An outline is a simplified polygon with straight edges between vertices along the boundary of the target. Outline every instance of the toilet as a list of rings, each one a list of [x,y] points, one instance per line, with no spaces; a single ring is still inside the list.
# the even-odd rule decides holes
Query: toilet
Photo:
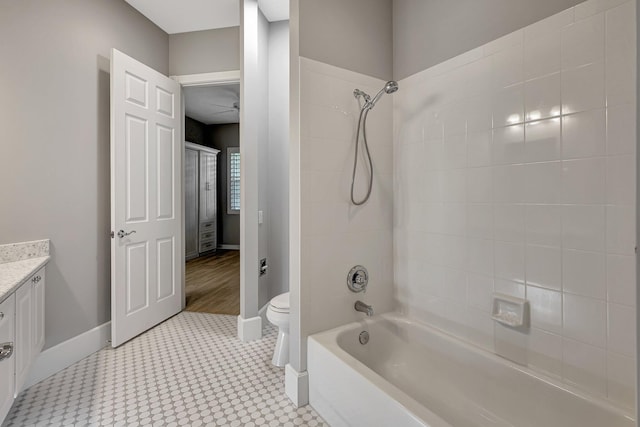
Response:
[[[272,361],[273,365],[280,367],[284,367],[289,362],[289,324],[290,302],[290,293],[286,292],[275,297],[270,302],[266,312],[266,316],[270,323],[278,327],[278,336]]]

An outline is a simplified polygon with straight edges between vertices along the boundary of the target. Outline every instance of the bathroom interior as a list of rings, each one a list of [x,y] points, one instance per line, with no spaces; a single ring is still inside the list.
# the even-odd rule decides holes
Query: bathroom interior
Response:
[[[17,43],[0,45],[1,56],[14,60],[0,75],[3,90],[0,159],[2,211],[0,218],[0,313],[0,358],[0,375],[14,375],[0,390],[0,411],[7,425],[53,424],[119,425],[187,423],[191,425],[478,426],[637,426],[637,418],[637,21],[637,0],[330,0],[202,1],[219,21],[228,11],[234,20],[199,29],[176,26],[196,22],[206,13],[152,13],[147,0],[102,0],[95,2],[4,2],[0,7],[0,35]],[[203,81],[238,81],[240,175],[239,316],[181,311],[129,341],[112,349],[112,244],[139,236],[111,237],[110,164],[111,117],[109,56],[112,47],[182,85],[182,94]],[[27,290],[34,319],[28,361],[19,346]],[[177,146],[182,154],[189,126],[182,122]],[[177,341],[182,352],[154,352]],[[285,5],[285,15],[271,15],[273,4]],[[16,352],[9,352],[7,333],[14,333]],[[16,279],[17,267],[29,270]]]

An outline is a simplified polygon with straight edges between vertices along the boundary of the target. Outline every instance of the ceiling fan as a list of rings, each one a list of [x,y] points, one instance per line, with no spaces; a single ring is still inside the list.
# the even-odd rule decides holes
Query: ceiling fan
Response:
[[[239,113],[240,108],[238,100],[231,105],[232,106],[216,104],[211,104],[219,107],[226,108],[225,110],[213,113],[211,114],[213,115],[226,114],[224,113],[234,112]]]

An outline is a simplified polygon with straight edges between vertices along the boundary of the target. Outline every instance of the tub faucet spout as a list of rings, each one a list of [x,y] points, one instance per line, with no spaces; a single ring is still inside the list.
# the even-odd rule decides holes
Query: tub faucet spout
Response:
[[[365,313],[369,317],[373,315],[373,309],[371,305],[366,304],[361,301],[356,301],[354,307],[356,311]]]

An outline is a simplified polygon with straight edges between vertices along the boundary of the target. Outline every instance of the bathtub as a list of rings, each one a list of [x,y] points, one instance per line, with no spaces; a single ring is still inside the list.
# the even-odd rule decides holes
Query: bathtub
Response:
[[[310,336],[308,341],[309,402],[331,426],[413,426],[450,427],[507,426],[530,427],[632,427],[636,425],[633,416],[604,401],[589,396],[464,342],[435,329],[396,314],[386,314]],[[359,334],[366,330],[370,337],[368,344],[359,344]]]

